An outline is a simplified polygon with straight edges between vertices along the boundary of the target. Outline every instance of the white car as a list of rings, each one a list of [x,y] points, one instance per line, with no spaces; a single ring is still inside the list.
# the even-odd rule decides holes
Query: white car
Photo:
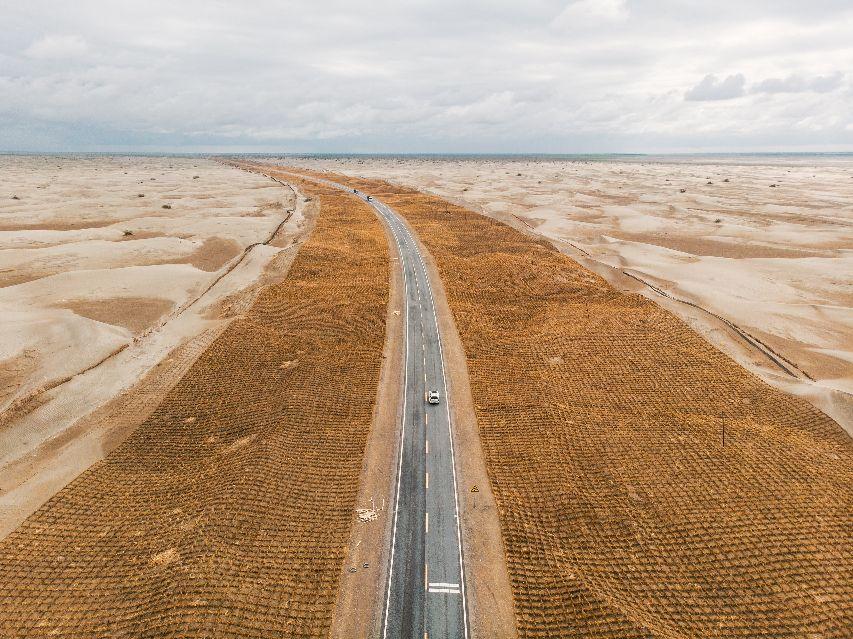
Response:
[[[440,400],[439,394],[437,390],[430,390],[428,393],[427,400],[429,404],[439,404]]]

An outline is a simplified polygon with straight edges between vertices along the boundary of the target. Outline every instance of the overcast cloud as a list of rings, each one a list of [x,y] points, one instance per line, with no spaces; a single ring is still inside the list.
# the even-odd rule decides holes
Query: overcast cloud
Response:
[[[201,0],[132,2],[81,0],[73,3],[0,0],[0,150],[211,150],[410,152],[612,152],[799,150],[853,150],[853,5],[849,0],[707,1],[642,0],[512,1],[499,0],[250,2]]]

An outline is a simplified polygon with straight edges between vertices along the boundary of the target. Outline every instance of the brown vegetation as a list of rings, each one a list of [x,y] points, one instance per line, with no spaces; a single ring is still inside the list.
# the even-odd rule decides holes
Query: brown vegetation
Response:
[[[507,226],[431,196],[378,182],[337,176],[333,178],[378,196],[407,218],[435,260],[468,358],[471,389],[490,478],[499,510],[521,637],[849,637],[853,618],[853,445],[837,424],[805,402],[770,388],[712,347],[678,319],[641,296],[623,294],[544,242],[536,242]]]
[[[387,242],[382,228],[367,206],[335,191],[305,186],[322,197],[322,209],[312,236],[301,248],[284,283],[266,287],[246,314],[229,325],[145,422],[110,455],[73,481],[0,543],[0,636],[124,637],[320,637],[328,634],[372,411],[381,360],[388,290]]]
[[[117,297],[94,300],[71,300],[55,306],[59,308],[66,308],[81,316],[101,322],[126,328],[134,334],[138,334],[152,326],[164,315],[175,307],[171,300],[158,298],[130,297]]]

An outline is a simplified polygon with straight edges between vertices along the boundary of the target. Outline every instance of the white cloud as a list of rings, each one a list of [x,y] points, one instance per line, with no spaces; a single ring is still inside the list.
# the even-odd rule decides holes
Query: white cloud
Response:
[[[34,59],[55,60],[60,60],[78,57],[86,53],[88,49],[85,39],[78,35],[46,35],[34,41],[24,52],[26,56]]]
[[[715,75],[709,74],[704,77],[698,84],[685,93],[685,100],[690,101],[704,101],[727,100],[743,96],[744,94],[745,78],[743,74],[730,75],[720,81]]]

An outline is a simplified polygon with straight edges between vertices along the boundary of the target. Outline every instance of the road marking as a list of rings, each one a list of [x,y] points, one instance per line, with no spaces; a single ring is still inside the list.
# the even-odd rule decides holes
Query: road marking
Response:
[[[425,532],[428,533],[429,531],[429,514],[427,511],[425,514]]]
[[[429,453],[429,440],[427,439],[425,443],[425,454],[428,455]]]
[[[429,587],[428,590],[429,593],[434,593],[457,594],[461,594],[461,591],[459,589],[441,588],[437,588]]]
[[[428,565],[429,564],[425,563],[424,570],[424,584],[425,590],[428,590]]]
[[[393,570],[396,545],[397,524],[399,511],[399,502],[406,428],[405,420],[407,399],[407,392],[403,391],[403,410],[401,414],[402,423],[400,436],[398,465],[395,492],[394,517],[386,597],[384,610],[383,639],[387,638],[389,618],[388,609],[390,604],[391,588],[393,581]],[[408,378],[410,347],[409,342],[409,287],[408,272],[409,262],[396,231],[391,225],[397,245],[403,277],[404,298],[405,306],[405,321],[404,326],[405,340],[404,389],[408,387]]]
[[[425,477],[425,489],[428,490],[429,488],[429,472],[426,472]]]
[[[436,582],[429,582],[429,587],[453,588],[459,588],[460,585],[458,583]]]

